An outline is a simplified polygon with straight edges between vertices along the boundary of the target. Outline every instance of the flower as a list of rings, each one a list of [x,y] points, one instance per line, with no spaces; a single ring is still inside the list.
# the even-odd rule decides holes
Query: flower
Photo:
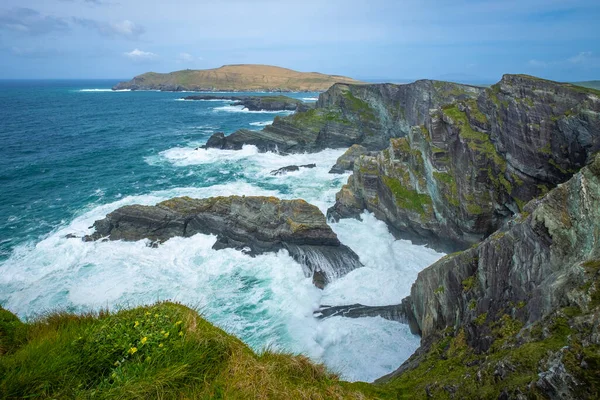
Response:
[[[182,321],[180,320],[175,323],[176,326],[182,324]]]
[[[145,344],[147,341],[147,337],[144,337],[139,341],[143,344]]]
[[[163,345],[161,342],[158,347],[161,348],[163,347]]]
[[[159,314],[155,314],[154,317],[157,318],[159,317]]]
[[[183,332],[181,330],[179,333],[179,336],[183,336]]]
[[[169,334],[169,332],[166,332],[164,335],[165,338],[168,338]]]
[[[135,321],[134,328],[137,328],[139,325],[139,321]]]
[[[128,351],[129,354],[133,354],[137,352],[138,349],[135,347],[131,347]]]

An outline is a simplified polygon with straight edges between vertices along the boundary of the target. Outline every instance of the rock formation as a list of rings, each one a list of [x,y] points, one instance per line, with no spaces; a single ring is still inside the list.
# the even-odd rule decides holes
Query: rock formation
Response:
[[[316,164],[312,163],[313,164],[299,165],[301,166],[294,165],[286,166],[270,172],[270,174],[275,175],[280,175],[285,174],[288,172],[298,171],[301,168],[307,168],[311,169],[316,167]]]
[[[182,98],[185,100],[230,100],[235,102],[231,105],[238,106],[242,106],[246,108],[250,111],[296,111],[300,105],[305,104],[300,100],[285,96],[225,96],[203,95],[193,95]]]
[[[253,255],[285,249],[305,268],[305,275],[313,277],[313,282],[320,287],[354,269],[362,266],[356,254],[346,246],[340,243],[336,235],[327,224],[325,217],[318,208],[301,200],[282,200],[272,197],[259,197],[232,196],[201,199],[182,197],[164,201],[154,206],[131,205],[122,207],[108,214],[105,218],[94,223],[95,232],[83,240],[97,240],[101,239],[134,241],[146,239],[159,243],[176,236],[188,237],[200,233],[217,235],[217,241],[213,247],[217,249],[230,248],[243,249],[246,253]]]
[[[331,169],[328,173],[333,173],[340,174],[349,171],[353,170],[356,159],[363,155],[369,155],[370,153],[365,147],[361,145],[355,144],[350,147],[343,155],[338,158],[335,165]]]
[[[362,156],[355,162],[353,175],[337,196],[336,205],[327,213],[331,218],[356,217],[365,209],[387,222],[397,236],[447,251],[460,250],[480,241],[495,231],[522,209],[525,203],[563,182],[583,166],[600,147],[600,94],[594,90],[518,75],[505,75],[500,83],[480,93],[477,98],[467,98],[432,109],[421,125],[412,127],[405,137],[390,139],[388,148],[373,156]]]
[[[256,145],[261,151],[300,152],[312,152],[330,148],[350,147],[354,144],[360,144],[370,150],[380,150],[388,146],[390,138],[406,136],[412,126],[422,124],[428,116],[429,109],[460,99],[475,98],[483,89],[477,87],[437,81],[422,80],[411,84],[403,85],[385,84],[359,85],[337,84],[321,95],[314,108],[285,117],[276,117],[272,125],[266,126],[262,131],[240,130],[222,139],[216,148],[229,149],[241,149],[244,144]]]

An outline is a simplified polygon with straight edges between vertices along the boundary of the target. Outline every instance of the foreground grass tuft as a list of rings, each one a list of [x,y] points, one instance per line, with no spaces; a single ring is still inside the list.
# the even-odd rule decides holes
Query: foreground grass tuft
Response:
[[[11,313],[0,308],[0,398],[69,398],[122,399],[173,398],[275,399],[308,398],[312,399],[351,398],[361,399],[385,397],[379,388],[365,384],[353,384],[340,381],[337,376],[328,372],[324,366],[315,364],[305,357],[274,353],[269,350],[258,356],[239,340],[208,323],[194,311],[184,306],[172,303],[160,303],[155,305],[112,313],[104,311],[96,314],[76,315],[65,313],[53,313],[31,323],[23,324]]]

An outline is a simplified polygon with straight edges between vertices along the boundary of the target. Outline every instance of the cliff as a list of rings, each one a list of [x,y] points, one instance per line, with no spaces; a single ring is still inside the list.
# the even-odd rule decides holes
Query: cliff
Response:
[[[356,160],[353,175],[337,196],[336,204],[327,212],[331,218],[357,217],[365,208],[387,222],[396,235],[446,251],[463,249],[482,240],[500,227],[523,208],[524,204],[566,180],[590,160],[591,155],[600,150],[600,92],[571,85],[558,83],[520,75],[506,75],[498,84],[481,91],[476,98],[464,98],[429,110],[426,117],[413,122],[423,122],[411,127],[403,137],[388,139],[388,147],[374,156],[362,156]]]
[[[400,370],[384,379],[395,387],[409,388],[416,397],[437,397],[459,392],[461,398],[567,398],[591,399],[600,396],[600,266],[600,154],[595,159],[567,182],[558,186],[541,199],[533,200],[524,207],[524,212],[512,219],[508,225],[471,249],[448,256],[422,271],[397,312],[416,324],[414,328],[422,335],[422,347]],[[422,375],[426,368],[430,376],[424,379]],[[443,375],[449,367],[451,373]]]
[[[229,92],[252,91],[285,92],[299,91],[310,92],[326,90],[334,84],[339,82],[346,83],[361,83],[348,77],[310,72],[300,72],[280,67],[265,65],[243,64],[239,65],[226,65],[219,68],[202,70],[185,70],[168,73],[161,73],[149,72],[135,77],[130,81],[118,83],[112,90],[122,90],[126,89],[137,90],[188,91],[222,91]]]
[[[285,117],[276,117],[273,123],[260,131],[240,130],[226,137],[222,133],[217,141],[215,136],[207,143],[207,147],[226,149],[241,149],[244,144],[254,145],[263,151],[298,152],[314,152],[329,148],[340,148],[360,144],[369,150],[380,150],[388,146],[390,138],[402,137],[409,133],[412,126],[422,124],[428,116],[429,109],[460,99],[475,98],[483,89],[477,87],[437,81],[422,80],[406,85],[382,84],[362,85],[336,84],[320,96],[315,108]]]

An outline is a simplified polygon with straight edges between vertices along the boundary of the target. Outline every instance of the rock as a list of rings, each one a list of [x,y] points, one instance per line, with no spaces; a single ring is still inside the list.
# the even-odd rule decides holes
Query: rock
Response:
[[[408,324],[414,329],[418,329],[411,318],[413,313],[409,310],[405,310],[405,304],[392,305],[386,306],[367,306],[360,304],[354,304],[352,305],[330,306],[326,305],[322,305],[313,313],[316,318],[322,319],[336,316],[352,318],[373,317],[378,316],[389,320],[396,321]]]
[[[591,232],[600,231],[600,154],[591,164],[573,176],[570,180],[554,189],[541,199],[530,202],[522,213],[509,222],[505,230],[498,231],[481,243],[465,251],[445,257],[421,272],[412,287],[410,296],[406,300],[406,310],[411,309],[420,333],[424,339],[448,327],[469,327],[480,314],[486,314],[486,321],[496,321],[507,312],[525,324],[533,324],[560,308],[571,306],[587,310],[591,300],[585,291],[587,279],[585,264],[600,267],[600,247]],[[478,339],[476,330],[471,340],[474,344]],[[485,350],[488,346],[484,346],[478,350]]]
[[[342,276],[354,269],[362,266],[356,254],[348,247],[340,243],[336,235],[327,224],[325,217],[318,208],[301,200],[282,200],[272,197],[249,197],[232,196],[201,199],[182,197],[165,201],[153,206],[134,205],[121,207],[94,223],[95,232],[83,240],[97,240],[101,239],[133,241],[148,239],[153,242],[160,243],[177,236],[188,237],[200,233],[217,235],[217,241],[212,248],[219,249],[227,248],[246,249],[248,254],[253,255],[286,249],[292,257],[303,265],[306,276],[313,276],[315,284],[322,285]]]
[[[366,155],[371,153],[363,146],[358,144],[355,144],[350,147],[343,155],[338,158],[335,165],[330,169],[329,173],[341,174],[347,171],[352,171],[354,167],[355,160],[362,155]]]
[[[223,149],[241,149],[244,144],[256,145],[261,151],[278,151],[287,153],[314,152],[329,148],[346,148],[356,144],[360,144],[370,150],[380,150],[387,146],[390,138],[406,136],[412,126],[422,124],[427,117],[430,109],[461,99],[474,98],[485,89],[477,87],[437,81],[422,80],[406,85],[382,84],[361,85],[337,84],[321,94],[314,108],[285,117],[276,117],[272,125],[267,126],[260,131],[239,130],[226,137]]]
[[[185,100],[231,100],[235,102],[231,105],[238,106],[242,106],[251,111],[296,111],[303,102],[300,100],[281,95],[279,96],[226,96],[204,95],[193,95],[182,98]]]
[[[312,163],[312,164],[301,165],[301,166],[292,165],[280,168],[276,170],[271,171],[270,174],[275,175],[279,175],[284,174],[288,172],[298,171],[301,168],[315,168],[316,164]]]
[[[222,132],[218,132],[214,134],[208,139],[208,140],[205,146],[202,146],[202,148],[214,148],[221,149],[225,148],[226,142],[225,138],[225,134]]]
[[[333,219],[359,216],[365,208],[386,222],[397,237],[425,244],[446,252],[462,250],[482,240],[501,227],[523,208],[526,203],[565,181],[589,161],[591,156],[600,149],[600,92],[526,76],[506,75],[499,84],[480,92],[477,98],[466,98],[431,110],[421,125],[412,127],[404,138],[390,138],[388,147],[374,156],[362,156],[356,160],[352,177],[336,197],[336,203],[327,213]]]

